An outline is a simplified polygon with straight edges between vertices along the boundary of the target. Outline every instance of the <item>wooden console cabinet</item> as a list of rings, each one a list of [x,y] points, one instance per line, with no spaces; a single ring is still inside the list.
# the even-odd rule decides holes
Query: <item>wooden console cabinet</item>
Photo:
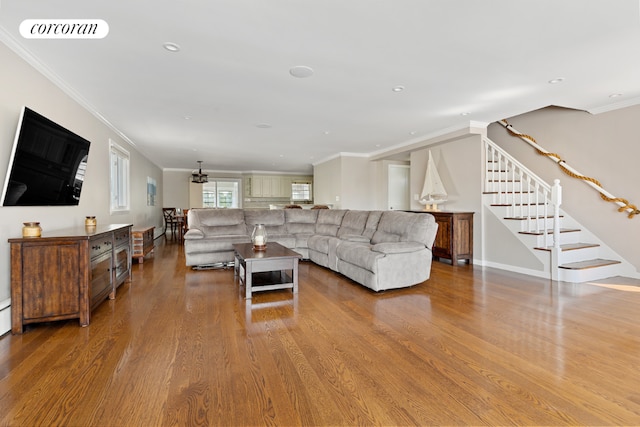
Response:
[[[12,334],[22,334],[24,324],[78,318],[81,326],[87,326],[90,322],[90,312],[107,298],[114,299],[116,288],[126,281],[130,280],[131,264],[131,240],[130,236],[131,224],[98,226],[91,229],[83,227],[42,233],[42,237],[9,239],[11,250],[11,274]]]
[[[141,265],[144,261],[144,257],[149,253],[154,251],[154,231],[155,227],[151,226],[152,227],[140,228],[133,228],[132,233],[133,250],[132,257],[137,260]]]
[[[438,225],[438,229],[432,252],[435,259],[442,258],[451,260],[452,264],[455,265],[461,260],[465,260],[468,264],[473,264],[473,212],[433,211],[411,211],[415,213],[427,213],[433,215]]]

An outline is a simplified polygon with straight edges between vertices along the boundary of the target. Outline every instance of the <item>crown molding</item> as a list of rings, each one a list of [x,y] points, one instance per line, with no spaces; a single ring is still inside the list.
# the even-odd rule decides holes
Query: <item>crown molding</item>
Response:
[[[620,109],[635,106],[640,104],[640,97],[635,97],[622,101],[586,110],[588,112],[595,115]]]
[[[11,33],[7,32],[4,28],[0,27],[0,40],[11,50],[23,60],[41,74],[73,100],[95,117],[130,145],[136,147],[135,143],[111,123],[108,119],[98,112],[96,108],[77,91],[52,70],[36,57],[17,40]]]

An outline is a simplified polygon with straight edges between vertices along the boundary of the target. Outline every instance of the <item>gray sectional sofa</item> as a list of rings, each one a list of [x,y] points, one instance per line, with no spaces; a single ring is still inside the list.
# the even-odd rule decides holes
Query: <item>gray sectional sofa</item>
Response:
[[[188,216],[189,229],[185,235],[184,249],[187,266],[199,266],[233,262],[234,256],[232,244],[237,243],[249,243],[254,224],[265,224],[269,242],[277,242],[301,254],[303,258],[342,274],[375,291],[412,286],[430,278],[432,249],[437,230],[437,225],[432,215],[393,211],[340,210],[325,209],[317,210],[295,209],[274,210],[212,209],[189,209]]]

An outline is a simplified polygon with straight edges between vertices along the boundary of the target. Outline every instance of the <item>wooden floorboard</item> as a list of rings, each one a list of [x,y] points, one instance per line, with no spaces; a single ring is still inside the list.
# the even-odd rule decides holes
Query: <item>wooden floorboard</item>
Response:
[[[256,293],[250,301],[234,281],[232,269],[194,271],[184,265],[183,248],[172,240],[156,239],[156,251],[141,264],[134,263],[132,282],[119,287],[116,300],[103,302],[92,314],[91,325],[82,329],[76,320],[29,325],[22,336],[6,335],[0,339],[0,425],[23,426],[221,426],[485,425],[640,425],[640,288],[637,281],[619,278],[584,284],[559,283],[483,267],[433,262],[432,279],[411,288],[375,293],[335,273],[306,261],[299,265],[299,294],[286,290]]]

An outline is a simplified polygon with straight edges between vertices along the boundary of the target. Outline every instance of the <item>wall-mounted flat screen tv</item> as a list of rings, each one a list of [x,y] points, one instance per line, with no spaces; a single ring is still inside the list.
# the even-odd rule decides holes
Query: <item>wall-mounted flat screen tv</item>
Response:
[[[32,110],[24,106],[18,125],[2,194],[2,206],[59,206],[78,205],[85,175],[89,150],[90,142]]]

